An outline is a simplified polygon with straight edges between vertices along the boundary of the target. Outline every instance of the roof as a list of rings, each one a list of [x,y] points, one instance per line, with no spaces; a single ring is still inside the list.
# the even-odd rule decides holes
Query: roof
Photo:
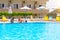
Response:
[[[60,9],[57,9],[52,12],[54,13],[60,13]]]

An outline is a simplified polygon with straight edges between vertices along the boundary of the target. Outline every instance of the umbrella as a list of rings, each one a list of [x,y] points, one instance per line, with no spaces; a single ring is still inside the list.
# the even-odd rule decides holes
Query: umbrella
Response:
[[[12,13],[12,9],[10,5],[9,10],[9,11],[7,12]]]
[[[27,10],[32,9],[26,6],[23,7],[19,9],[24,9],[25,13],[26,13]]]
[[[12,14],[12,9],[10,5],[8,13],[11,14]],[[13,15],[10,15],[10,19],[11,17]]]
[[[39,7],[35,9],[45,9],[45,7],[43,6]]]
[[[49,13],[53,12],[55,9],[53,8],[47,8],[49,9]]]
[[[30,19],[33,19],[33,16],[31,14]]]
[[[24,10],[28,9],[32,9],[26,6],[23,7],[19,9],[26,9]]]
[[[23,7],[19,9],[24,9],[25,13],[26,13],[27,10],[32,9],[26,6]]]
[[[41,11],[41,10],[46,9],[44,6],[40,6],[42,7],[35,8],[37,9]],[[42,17],[41,15],[40,17]]]

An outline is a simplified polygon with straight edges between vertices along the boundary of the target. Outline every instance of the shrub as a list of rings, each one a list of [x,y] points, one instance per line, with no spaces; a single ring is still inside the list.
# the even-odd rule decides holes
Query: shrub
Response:
[[[28,16],[32,15],[32,12],[25,12],[27,13],[21,12],[14,12],[11,14],[10,14],[7,12],[0,12],[0,16],[4,15],[7,16]]]

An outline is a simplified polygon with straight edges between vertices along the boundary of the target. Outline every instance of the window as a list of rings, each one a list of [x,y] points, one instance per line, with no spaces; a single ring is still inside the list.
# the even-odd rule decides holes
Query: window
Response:
[[[2,8],[4,8],[4,4],[2,4]]]
[[[4,8],[4,4],[0,4],[0,8]]]
[[[29,8],[31,8],[31,5],[28,5]]]
[[[1,9],[1,5],[0,3],[0,7]]]
[[[14,4],[14,8],[18,9],[18,4]]]
[[[40,8],[42,5],[39,5]]]

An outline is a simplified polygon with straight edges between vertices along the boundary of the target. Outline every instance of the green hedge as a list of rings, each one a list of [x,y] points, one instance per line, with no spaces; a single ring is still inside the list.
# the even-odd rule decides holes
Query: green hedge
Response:
[[[25,12],[27,13],[21,12],[14,12],[11,14],[7,12],[0,12],[0,16],[4,15],[7,16],[28,16],[33,15],[32,12]]]

